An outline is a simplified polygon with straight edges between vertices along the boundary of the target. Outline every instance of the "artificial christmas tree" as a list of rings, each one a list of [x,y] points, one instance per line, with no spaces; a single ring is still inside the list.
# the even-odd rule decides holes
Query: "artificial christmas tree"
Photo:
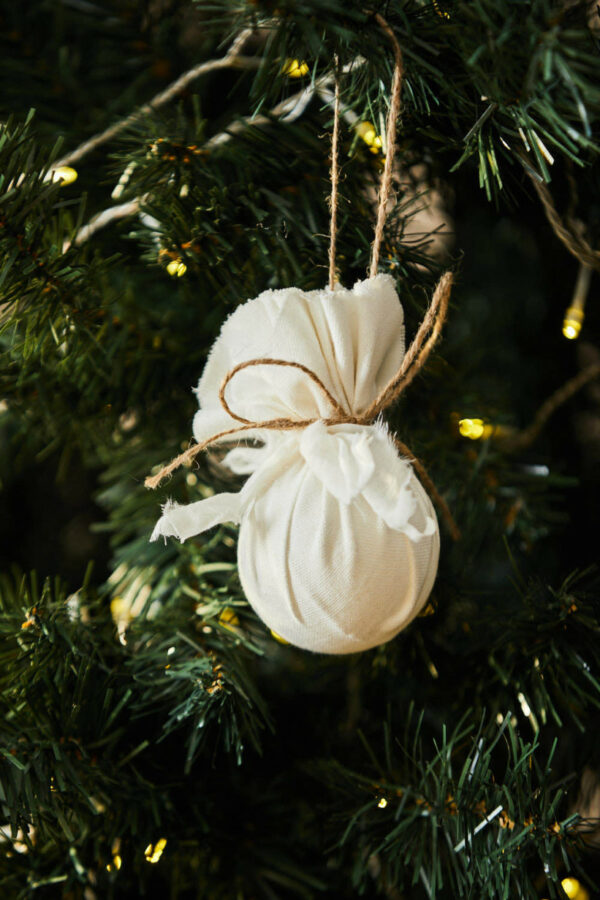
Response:
[[[72,1],[4,8],[0,150],[1,455],[0,886],[5,897],[245,897],[543,898],[596,896],[600,621],[597,573],[597,360],[598,118],[600,110],[597,10],[587,2],[398,0],[372,8],[329,1],[93,3]],[[306,297],[327,287],[331,214],[338,216],[333,276],[346,287],[363,280],[369,265],[379,182],[386,171],[391,180],[377,276],[402,300],[408,345],[417,333],[441,273],[452,268],[455,280],[443,338],[402,397],[384,412],[390,429],[427,468],[462,533],[456,541],[443,515],[438,575],[422,613],[390,641],[380,617],[382,560],[370,549],[374,531],[354,530],[368,629],[388,642],[358,654],[333,656],[296,649],[266,627],[246,601],[236,563],[237,527],[225,522],[185,542],[149,541],[161,503],[194,504],[241,490],[240,459],[265,451],[240,433],[236,466],[217,442],[198,455],[186,450],[196,403],[193,391],[225,318],[252,314],[250,299],[268,291]],[[317,578],[312,561],[329,541],[328,559],[349,537],[317,512],[294,556]],[[250,556],[258,573],[251,597],[278,609],[264,544],[255,540]],[[144,489],[145,475],[183,450],[188,461],[154,492]],[[264,386],[286,392],[290,376],[272,367],[252,370]],[[252,423],[261,418],[233,403],[247,370],[228,386],[230,409]],[[337,200],[330,206],[332,158],[340,160]],[[390,119],[395,69],[402,111]],[[340,553],[340,584],[349,585],[348,554]],[[336,456],[350,489],[349,455]],[[239,360],[225,359],[214,388]],[[390,505],[401,487],[390,477]],[[333,491],[337,469],[321,483]],[[337,104],[336,152],[330,146]]]

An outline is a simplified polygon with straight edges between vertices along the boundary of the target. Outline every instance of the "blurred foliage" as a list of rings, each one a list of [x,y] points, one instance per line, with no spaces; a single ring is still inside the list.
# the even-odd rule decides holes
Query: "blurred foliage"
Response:
[[[218,449],[181,471],[157,494],[143,489],[143,477],[187,445],[196,404],[192,391],[222,321],[238,304],[268,288],[322,286],[326,276],[331,109],[329,102],[336,53],[344,67],[338,267],[346,285],[365,276],[384,151],[392,60],[390,42],[361,4],[333,0],[66,0],[5,6],[0,14],[0,889],[4,898],[562,897],[560,880],[574,872],[591,889],[599,868],[576,813],[581,772],[600,772],[596,483],[591,441],[578,443],[570,410],[561,410],[534,448],[511,455],[495,440],[468,442],[458,434],[458,418],[477,415],[494,425],[524,427],[542,400],[577,370],[577,351],[559,333],[578,268],[547,226],[529,178],[548,180],[558,209],[580,222],[597,244],[600,190],[598,181],[599,29],[594,4],[550,0],[393,0],[380,10],[401,41],[406,68],[398,149],[403,178],[386,226],[382,268],[395,277],[413,336],[443,266],[458,271],[445,340],[389,418],[444,493],[464,533],[453,545],[446,534],[431,608],[394,642],[353,658],[313,656],[275,642],[245,601],[235,567],[236,528],[221,526],[194,543],[148,543],[162,501],[169,495],[183,503],[241,484],[221,464]],[[51,180],[53,166],[91,136],[149,100],[191,66],[221,56],[242,27],[255,26],[243,54],[251,62],[207,74],[75,163],[79,179],[68,185]],[[367,120],[381,136],[383,152],[373,152],[355,126]],[[591,344],[599,321],[590,300],[584,336]],[[571,406],[600,416],[591,391]],[[135,204],[98,228],[99,214]],[[290,77],[289,59],[307,63]]]

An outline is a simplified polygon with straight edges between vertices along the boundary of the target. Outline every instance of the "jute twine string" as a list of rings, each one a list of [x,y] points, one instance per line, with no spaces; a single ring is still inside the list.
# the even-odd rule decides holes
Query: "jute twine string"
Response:
[[[444,498],[438,491],[434,483],[422,462],[412,454],[409,448],[395,436],[393,436],[394,443],[401,454],[411,462],[421,481],[425,489],[440,511],[445,521],[451,536],[454,541],[458,541],[461,537],[461,533]]]
[[[386,131],[387,149],[383,173],[380,186],[377,219],[369,274],[371,278],[377,275],[380,252],[387,212],[387,206],[390,194],[392,177],[392,171],[396,145],[396,124],[400,112],[402,81],[404,68],[402,51],[399,43],[393,31],[387,22],[379,13],[375,13],[374,18],[382,29],[390,39],[394,50],[395,62],[391,94],[391,99],[386,122]]]
[[[452,272],[446,272],[441,277],[434,291],[431,303],[425,317],[396,374],[384,388],[364,415],[373,418],[395,401],[423,367],[441,333],[447,314],[453,280]]]
[[[145,487],[154,489],[167,477],[182,465],[190,464],[195,457],[216,441],[248,431],[261,429],[282,431],[302,429],[319,420],[328,426],[342,424],[371,425],[378,415],[396,400],[423,367],[441,333],[447,313],[453,280],[451,272],[446,272],[437,284],[429,309],[397,372],[365,411],[359,415],[346,411],[333,396],[315,372],[301,363],[267,357],[248,360],[234,366],[224,378],[219,391],[219,399],[222,407],[229,416],[240,424],[235,427],[216,433],[204,441],[191,446],[157,473],[145,479]],[[278,366],[295,368],[303,372],[319,389],[331,407],[332,415],[327,418],[318,417],[295,419],[285,417],[253,421],[232,410],[226,398],[226,390],[231,380],[243,370],[254,366]],[[384,19],[377,13],[375,19],[393,41],[396,61],[387,129],[388,147],[379,197],[377,220],[369,277],[374,277],[377,272],[380,249],[390,192],[392,167],[395,150],[395,126],[400,106],[400,95],[403,66],[400,48],[395,36]],[[336,75],[331,177],[332,181],[329,261],[329,289],[335,287],[335,254],[339,168],[337,163],[339,130],[339,81]],[[460,532],[446,503],[440,495],[423,465],[402,442],[394,438],[397,449],[412,462],[424,486],[438,506],[454,539],[460,539]]]
[[[345,411],[329,391],[314,371],[300,363],[271,358],[260,358],[242,362],[231,369],[222,382],[219,393],[219,399],[223,408],[230,416],[243,424],[256,426],[255,422],[242,417],[231,409],[225,398],[225,391],[228,384],[236,374],[246,368],[258,365],[270,365],[296,368],[303,372],[319,387],[334,410],[335,414],[335,421],[357,421]],[[312,423],[315,419],[301,420],[301,427]],[[285,419],[281,421],[295,422],[290,419]]]
[[[334,114],[332,135],[330,179],[331,183],[330,206],[330,234],[329,257],[329,280],[328,285],[330,290],[334,289],[336,281],[336,266],[335,261],[336,251],[338,197],[339,169],[339,155],[338,150],[340,119],[340,94],[339,71],[339,60],[336,54],[335,61],[335,75]]]

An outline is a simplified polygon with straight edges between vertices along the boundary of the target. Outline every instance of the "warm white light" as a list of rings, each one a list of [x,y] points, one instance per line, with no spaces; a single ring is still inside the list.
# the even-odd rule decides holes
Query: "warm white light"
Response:
[[[585,296],[576,298],[576,305],[572,305],[566,310],[563,322],[562,330],[563,336],[569,340],[573,340],[577,338],[581,331],[585,316],[583,305],[585,301]]]
[[[297,59],[288,59],[283,68],[283,73],[292,78],[299,78],[309,73],[309,67],[305,61],[300,61]]]
[[[374,125],[370,122],[364,121],[359,123],[356,127],[357,134],[367,145],[371,151],[375,154],[379,153],[384,145],[381,137],[377,132]]]
[[[170,261],[166,268],[167,272],[172,276],[180,277],[184,275],[187,270],[186,264],[179,259],[175,259]]]
[[[562,889],[570,900],[589,900],[590,895],[586,888],[576,879],[572,877],[567,877],[561,881]]]
[[[493,426],[485,423],[481,418],[464,418],[459,421],[459,431],[462,436],[473,440],[486,439],[490,437],[493,431]]]
[[[225,607],[219,615],[219,622],[225,627],[230,629],[238,627],[240,625],[240,621],[234,609],[230,607]]]
[[[577,323],[572,320],[565,320],[563,324],[563,333],[564,337],[570,340],[576,339],[580,331],[580,323]]]
[[[161,857],[167,842],[166,838],[162,838],[157,841],[155,845],[149,844],[144,851],[147,861],[153,864],[157,863]]]
[[[71,184],[77,179],[78,175],[77,171],[73,168],[68,166],[59,166],[51,171],[47,177],[47,180],[50,180],[55,183],[60,183],[61,186],[65,186]]]

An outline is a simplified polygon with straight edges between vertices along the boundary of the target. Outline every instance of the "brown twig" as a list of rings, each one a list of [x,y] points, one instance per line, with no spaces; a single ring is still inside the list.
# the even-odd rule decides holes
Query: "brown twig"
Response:
[[[289,116],[295,115],[295,110],[299,104],[304,108],[304,101],[314,93],[318,93],[331,79],[330,74],[325,74],[310,86],[285,99],[272,108],[267,115],[249,116],[239,119],[228,125],[225,130],[214,135],[203,145],[203,150],[210,150],[225,143],[248,126],[257,127],[271,124],[273,118],[279,118],[284,120]],[[65,242],[63,249],[64,253],[72,244],[79,245],[85,242],[98,231],[117,220],[138,213],[140,204],[146,199],[142,196],[117,206],[110,207],[93,216],[88,223],[78,231],[73,242]],[[348,71],[349,67],[343,66],[341,72]]]
[[[589,382],[600,376],[600,363],[596,363],[585,368],[576,376],[569,380],[549,397],[541,406],[535,415],[530,425],[526,428],[513,434],[509,433],[504,438],[500,432],[499,438],[505,445],[506,449],[511,452],[524,449],[532,445],[539,435],[548,420],[554,413],[561,406]]]
[[[236,37],[224,57],[203,62],[184,73],[163,91],[159,93],[151,100],[100,133],[93,136],[54,164],[52,168],[71,165],[102,145],[114,138],[144,117],[172,100],[186,89],[198,77],[209,72],[228,67],[247,67],[258,68],[261,64],[261,59],[256,57],[241,57],[241,51],[249,36],[253,33],[253,29],[247,27]]]
[[[594,250],[582,234],[577,232],[574,228],[567,226],[558,213],[551,194],[546,184],[536,179],[527,167],[525,169],[542,204],[548,221],[556,235],[570,253],[584,265],[600,271],[600,251]]]
[[[115,221],[138,213],[140,209],[140,203],[143,198],[135,198],[132,200],[103,210],[92,217],[86,225],[81,227],[76,234],[73,241],[65,241],[62,248],[64,254],[72,245],[79,246],[88,240],[98,231]]]

